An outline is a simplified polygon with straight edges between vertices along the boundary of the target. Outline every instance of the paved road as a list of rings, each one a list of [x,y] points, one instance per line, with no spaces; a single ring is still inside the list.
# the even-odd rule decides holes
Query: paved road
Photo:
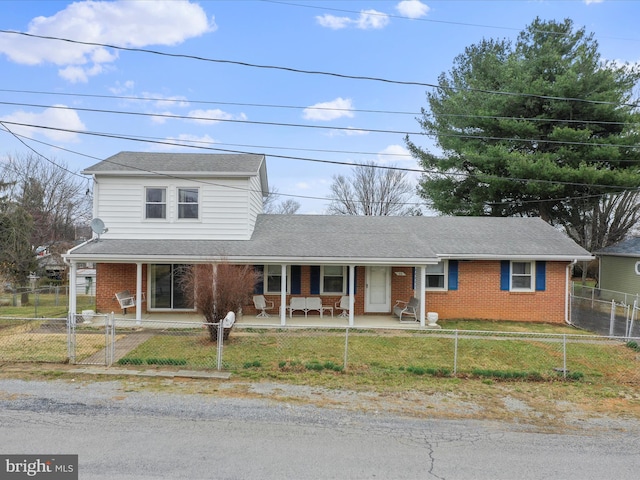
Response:
[[[0,452],[20,454],[79,454],[80,479],[297,479],[581,479],[638,479],[640,460],[640,436],[637,426],[625,432],[624,423],[610,425],[562,434],[533,433],[514,425],[477,421],[416,420],[379,414],[363,415],[344,410],[335,410],[257,400],[219,398],[201,396],[127,391],[120,382],[75,384],[60,381],[44,382],[0,380]]]

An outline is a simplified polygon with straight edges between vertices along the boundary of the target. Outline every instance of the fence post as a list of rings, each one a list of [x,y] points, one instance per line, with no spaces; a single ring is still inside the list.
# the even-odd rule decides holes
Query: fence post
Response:
[[[223,344],[223,340],[224,332],[223,321],[218,322],[217,346],[217,369],[218,371],[222,370],[222,364]]]
[[[567,358],[566,345],[567,335],[563,333],[563,377],[566,381],[567,373]]]
[[[613,336],[614,334],[614,330],[615,310],[615,300],[612,300],[612,303],[610,317],[609,336]]]
[[[349,327],[346,327],[345,334],[345,342],[344,355],[343,370],[345,371],[347,370],[348,354],[348,345],[349,331]]]
[[[75,319],[73,314],[69,313],[67,319],[67,335],[68,351],[69,363],[74,365],[75,361]]]
[[[456,328],[455,332],[454,341],[454,359],[453,374],[456,375],[457,373],[457,364],[458,344],[458,331]]]

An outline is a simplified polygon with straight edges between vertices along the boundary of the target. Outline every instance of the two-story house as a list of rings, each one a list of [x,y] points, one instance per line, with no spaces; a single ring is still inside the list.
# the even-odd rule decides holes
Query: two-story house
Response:
[[[136,304],[136,318],[147,312],[193,312],[179,285],[180,265],[225,261],[237,264],[250,264],[264,273],[256,291],[275,303],[276,320],[285,325],[288,317],[284,308],[293,296],[320,296],[329,305],[348,295],[350,304],[348,324],[356,324],[356,317],[369,314],[391,314],[396,299],[419,298],[419,322],[425,326],[425,312],[436,312],[441,319],[453,318],[540,321],[561,323],[567,319],[571,263],[591,259],[591,255],[555,228],[537,218],[451,217],[386,217],[262,214],[262,206],[268,187],[265,156],[252,154],[187,154],[122,152],[83,171],[94,180],[94,215],[105,228],[91,240],[67,252],[73,282],[76,266],[83,261],[96,263],[97,308],[100,313],[118,310],[115,293],[126,289],[145,299]],[[69,308],[74,314],[77,306],[73,297]],[[245,314],[255,311],[248,305]]]

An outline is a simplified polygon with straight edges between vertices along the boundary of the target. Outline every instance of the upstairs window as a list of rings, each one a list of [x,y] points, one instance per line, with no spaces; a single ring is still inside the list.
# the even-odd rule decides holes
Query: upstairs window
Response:
[[[145,219],[166,219],[166,188],[152,188],[146,188],[145,197]]]
[[[178,219],[199,219],[199,201],[198,203],[199,191],[197,188],[178,188]]]

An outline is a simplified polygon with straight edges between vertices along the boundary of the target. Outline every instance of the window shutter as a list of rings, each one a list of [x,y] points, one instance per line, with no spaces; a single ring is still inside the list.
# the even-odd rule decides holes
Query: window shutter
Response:
[[[510,283],[510,261],[506,260],[501,261],[500,285],[500,289],[508,291]]]
[[[262,265],[254,265],[254,270],[258,276],[259,278],[254,287],[254,294],[263,294],[264,292],[264,266]]]
[[[546,291],[546,261],[536,261],[536,272],[535,287],[536,291]]]
[[[291,294],[297,295],[301,293],[301,266],[297,265],[292,265],[290,268],[290,273],[291,277],[290,280],[291,290]]]
[[[320,266],[310,266],[310,294],[315,295],[320,294]]]
[[[449,260],[448,265],[448,290],[458,290],[458,260]]]

